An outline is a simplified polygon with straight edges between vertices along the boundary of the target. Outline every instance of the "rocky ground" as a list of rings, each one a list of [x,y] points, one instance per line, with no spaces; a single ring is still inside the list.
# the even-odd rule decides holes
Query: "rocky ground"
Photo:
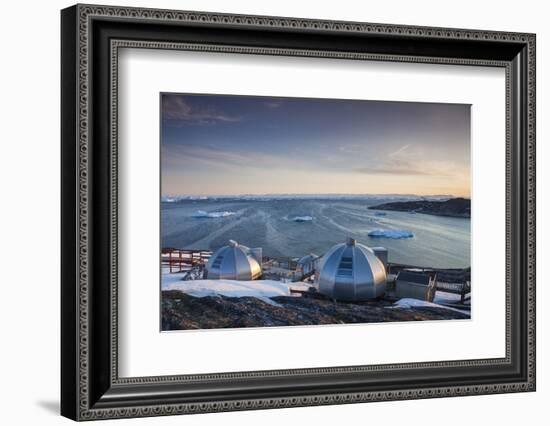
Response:
[[[280,296],[267,300],[250,297],[231,298],[220,296],[194,297],[176,290],[162,291],[162,330],[175,330],[227,328],[305,325],[360,323],[410,321],[460,319],[470,318],[468,314],[442,308],[433,307],[393,308],[390,302],[383,300],[378,300],[356,303],[345,303],[307,296],[301,297]]]
[[[426,200],[416,201],[392,202],[369,207],[369,209],[403,211],[412,211],[420,213],[444,216],[470,218],[470,214],[471,203],[470,199],[460,198],[453,198],[445,201],[430,201]]]

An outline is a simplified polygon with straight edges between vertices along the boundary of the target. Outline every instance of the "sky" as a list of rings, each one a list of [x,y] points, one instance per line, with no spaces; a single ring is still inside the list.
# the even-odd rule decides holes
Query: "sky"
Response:
[[[470,196],[470,105],[455,104],[300,98],[285,98],[219,95],[173,94],[162,93],[161,98],[161,175],[163,196],[196,195],[291,194],[401,194]]]

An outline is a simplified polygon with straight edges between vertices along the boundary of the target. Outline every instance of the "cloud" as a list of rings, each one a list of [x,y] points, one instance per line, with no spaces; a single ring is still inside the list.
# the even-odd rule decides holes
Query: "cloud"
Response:
[[[209,125],[219,123],[229,123],[242,121],[242,117],[229,115],[211,108],[202,108],[193,106],[181,95],[164,95],[162,98],[162,116],[163,120],[168,121],[173,125]]]
[[[342,152],[346,153],[355,154],[362,153],[366,147],[362,144],[347,144],[345,145],[339,146],[339,150]]]
[[[389,154],[390,157],[397,157],[401,154],[405,152],[410,146],[410,144],[407,144],[401,147],[397,150]]]
[[[256,169],[287,170],[305,166],[297,157],[289,156],[285,153],[278,154],[249,151],[230,151],[206,144],[199,145],[185,145],[173,146],[169,148],[163,148],[162,155],[162,167],[167,167],[175,169],[189,167],[207,167],[217,169],[223,169],[231,172],[242,171],[245,169]]]
[[[411,144],[407,144],[388,154],[386,159],[379,164],[356,168],[355,172],[372,175],[422,176],[444,177],[448,178],[457,177],[465,172],[456,162],[431,158],[429,154],[425,154],[421,148],[411,149]]]
[[[409,167],[366,167],[354,169],[357,172],[366,174],[377,175],[406,175],[429,176],[434,175],[433,172],[417,168]]]

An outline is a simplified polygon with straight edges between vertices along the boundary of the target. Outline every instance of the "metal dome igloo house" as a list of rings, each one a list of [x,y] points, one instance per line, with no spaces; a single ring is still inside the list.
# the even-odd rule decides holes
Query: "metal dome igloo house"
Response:
[[[361,301],[381,297],[386,291],[386,271],[384,265],[370,247],[357,243],[353,238],[348,238],[346,242],[333,246],[323,257],[320,264],[318,279],[319,292],[334,299],[344,301]]]
[[[215,251],[207,263],[205,277],[207,279],[221,279],[245,281],[254,280],[260,278],[262,274],[261,263],[261,253],[260,249],[251,249],[232,240],[230,240],[228,244]]]

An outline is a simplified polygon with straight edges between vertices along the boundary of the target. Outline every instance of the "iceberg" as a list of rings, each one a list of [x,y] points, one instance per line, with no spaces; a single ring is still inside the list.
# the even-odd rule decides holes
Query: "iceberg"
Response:
[[[292,219],[295,222],[308,222],[313,221],[314,218],[311,216],[297,216]]]
[[[228,211],[212,212],[208,212],[201,210],[197,210],[193,215],[193,217],[198,218],[218,218],[231,216],[237,214],[234,212]]]
[[[400,239],[411,238],[414,236],[412,232],[407,230],[394,229],[388,230],[379,229],[368,232],[368,237],[379,238]]]

